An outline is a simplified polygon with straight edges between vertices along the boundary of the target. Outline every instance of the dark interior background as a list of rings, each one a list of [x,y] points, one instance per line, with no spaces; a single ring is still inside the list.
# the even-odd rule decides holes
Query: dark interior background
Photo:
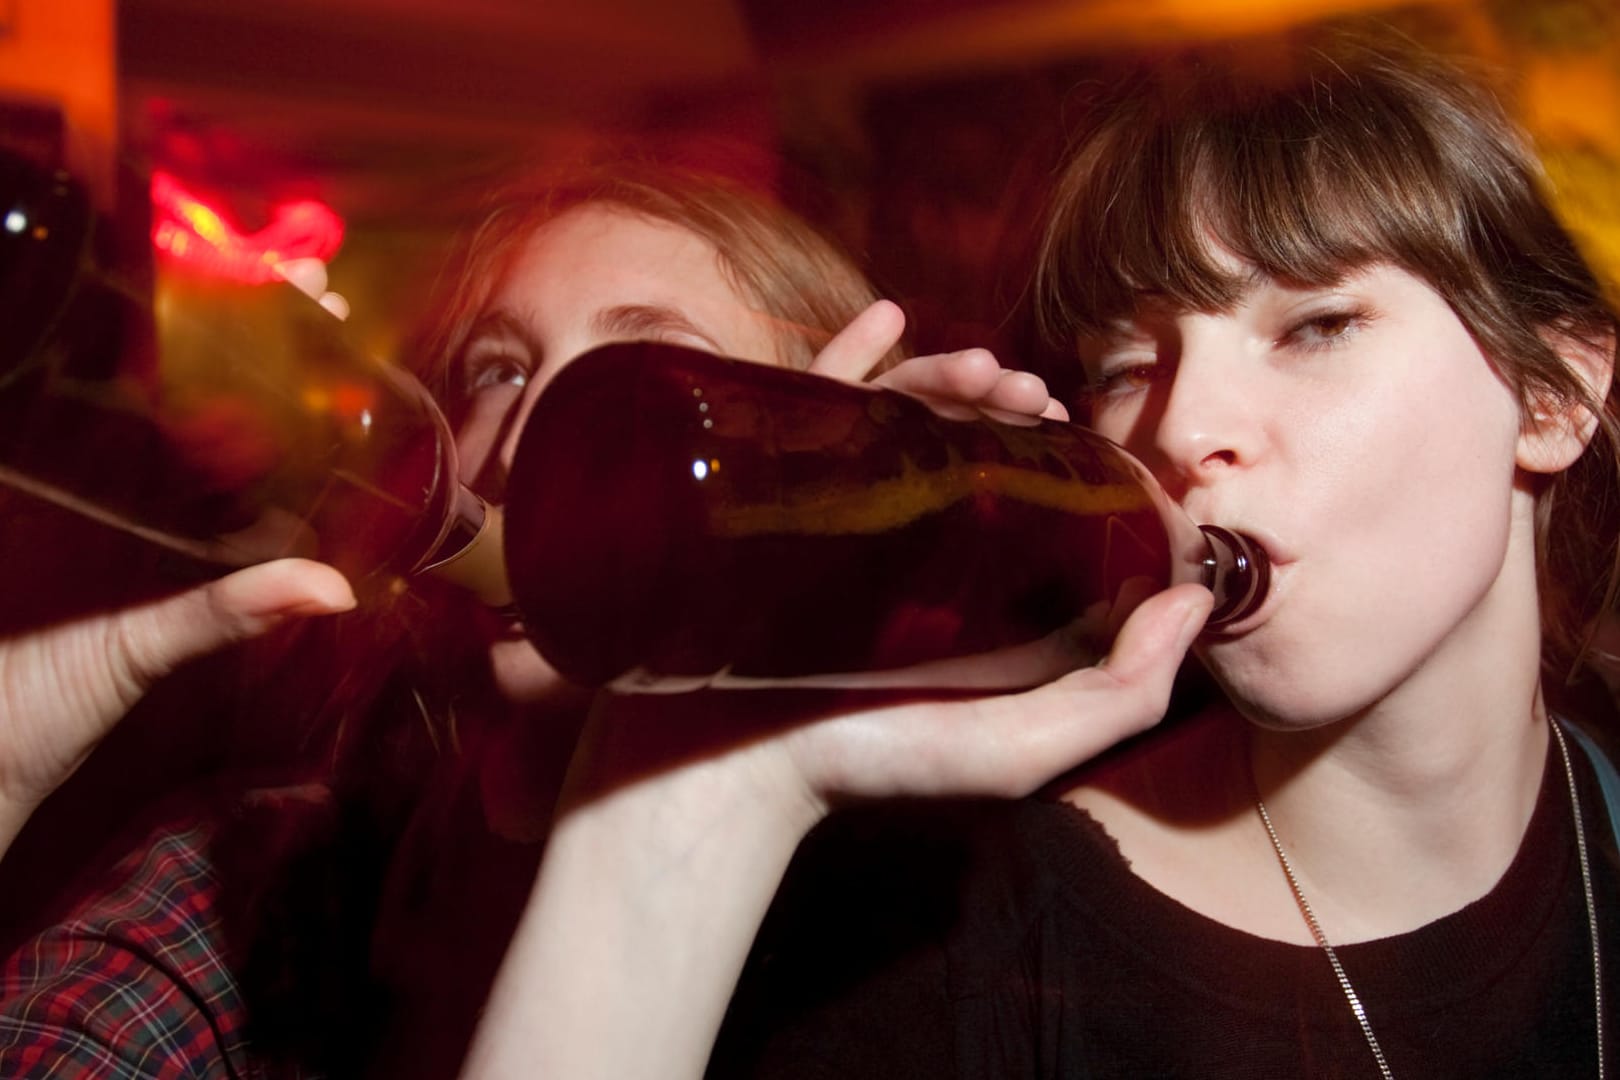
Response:
[[[301,194],[323,198],[347,221],[347,243],[331,265],[334,286],[353,302],[355,324],[384,352],[398,342],[453,228],[469,215],[485,178],[517,161],[564,160],[607,142],[627,142],[769,185],[848,245],[910,313],[915,346],[924,350],[990,343],[1016,361],[1028,346],[1016,314],[1032,231],[1069,125],[1085,111],[1085,83],[1134,50],[1372,12],[1478,52],[1509,70],[1523,93],[1527,117],[1548,139],[1552,169],[1565,180],[1571,215],[1610,265],[1620,264],[1620,23],[1606,0],[1465,0],[1409,4],[1359,0],[820,0],[285,0],[272,4],[187,0],[121,0],[117,28],[122,151],[135,163],[171,169],[254,228],[274,201]]]

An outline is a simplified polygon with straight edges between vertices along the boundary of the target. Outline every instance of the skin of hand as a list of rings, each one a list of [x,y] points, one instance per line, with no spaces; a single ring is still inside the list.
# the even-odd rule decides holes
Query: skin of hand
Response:
[[[289,619],[341,612],[353,607],[356,599],[347,581],[333,568],[306,560],[286,559],[249,567],[161,600],[113,612],[100,613],[0,641],[0,855],[8,847],[35,808],[71,775],[99,742],[154,684],[185,662],[264,633]]]
[[[484,1014],[463,1074],[469,1077],[700,1077],[748,948],[792,853],[807,831],[842,799],[966,795],[1021,796],[1163,717],[1176,672],[1211,610],[1210,592],[1188,584],[1148,597],[1126,619],[1107,658],[1093,667],[1059,635],[1025,658],[1050,680],[1021,694],[939,700],[854,697],[836,693],[725,691],[668,698],[601,696],[573,761],[541,872]],[[1038,378],[1005,372],[988,351],[969,351],[906,361],[879,381],[969,416],[982,412],[1067,419]],[[830,342],[811,370],[834,377],[857,380],[898,337],[905,321],[897,306],[879,302]]]
[[[672,699],[605,697],[588,723],[538,880],[495,984],[463,1075],[468,1077],[699,1078],[751,942],[799,840],[841,798],[953,794],[1021,795],[1163,717],[1176,670],[1210,610],[1210,593],[1189,584],[1150,597],[1129,616],[1108,659],[1023,694],[965,700],[913,701],[818,717],[791,704],[791,695],[760,698],[752,692],[723,692]]]
[[[1069,415],[1063,405],[1048,394],[1044,381],[1034,374],[1003,368],[990,351],[978,347],[951,353],[912,358],[872,380],[876,384],[924,398],[940,415],[967,420],[983,415],[1005,422],[1030,423],[1040,418],[1068,421]],[[900,338],[905,326],[904,312],[891,301],[879,300],[867,308],[821,350],[809,370],[815,373],[852,382],[862,381],[875,364]]]

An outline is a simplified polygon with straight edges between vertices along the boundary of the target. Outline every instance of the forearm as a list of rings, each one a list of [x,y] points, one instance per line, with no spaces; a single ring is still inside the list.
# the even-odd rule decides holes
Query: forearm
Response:
[[[543,1076],[550,1080],[695,1077],[701,1074],[747,951],[798,842],[825,811],[827,799],[973,795],[1020,796],[1162,718],[1177,666],[1209,614],[1210,592],[1189,584],[1148,598],[1127,619],[1104,666],[1075,670],[1032,692],[982,699],[888,703],[724,693],[685,701],[623,699],[614,722],[588,727],[571,784],[575,795],[561,814],[537,883],[488,1005],[465,1074],[476,1077]]]
[[[700,1077],[748,949],[795,847],[819,814],[819,807],[770,779],[769,772],[724,760],[687,766],[580,805],[562,818],[551,840],[542,870],[487,1007],[464,1074],[470,1077],[544,1076],[551,1080]]]

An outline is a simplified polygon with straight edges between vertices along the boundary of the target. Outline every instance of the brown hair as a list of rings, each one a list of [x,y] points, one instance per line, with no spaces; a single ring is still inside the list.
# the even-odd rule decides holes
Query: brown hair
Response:
[[[1578,403],[1600,419],[1593,444],[1574,466],[1546,482],[1538,501],[1538,558],[1547,662],[1572,671],[1594,618],[1612,607],[1620,578],[1616,534],[1620,527],[1620,411],[1612,384],[1601,401],[1548,343],[1557,334],[1611,350],[1618,319],[1599,282],[1543,196],[1543,177],[1528,141],[1481,77],[1404,41],[1379,33],[1335,31],[1314,40],[1274,41],[1203,52],[1144,69],[1120,85],[1058,181],[1036,279],[1037,317],[1045,334],[1068,347],[1134,309],[1145,294],[1196,310],[1220,310],[1238,300],[1245,281],[1215,261],[1217,245],[1271,277],[1308,285],[1326,285],[1365,265],[1388,262],[1424,280],[1446,300],[1530,415],[1534,402]]]
[[[806,369],[822,346],[879,296],[857,266],[837,246],[784,207],[733,182],[714,175],[625,159],[566,172],[530,174],[496,192],[480,225],[464,237],[441,291],[444,295],[413,348],[417,368],[443,401],[450,388],[448,372],[494,288],[534,231],[570,209],[587,204],[609,204],[690,230],[717,249],[722,272],[735,289],[773,319],[780,360],[788,367]],[[886,368],[901,359],[897,348],[883,361]]]

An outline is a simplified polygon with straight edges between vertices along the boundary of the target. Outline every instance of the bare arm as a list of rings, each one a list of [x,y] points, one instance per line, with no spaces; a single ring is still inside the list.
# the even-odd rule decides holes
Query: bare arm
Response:
[[[669,728],[707,729],[728,719],[711,715],[703,725],[647,714],[659,703],[611,702],[594,716],[534,892],[502,969],[467,1066],[468,1077],[700,1077],[735,981],[786,864],[803,836],[837,798],[962,794],[1019,796],[1162,717],[1176,669],[1209,610],[1209,593],[1188,585],[1154,597],[1136,609],[1104,665],[1071,672],[1032,692],[970,701],[907,704],[796,722],[787,730],[686,757],[665,746],[671,762],[652,768],[643,739],[669,740]]]

